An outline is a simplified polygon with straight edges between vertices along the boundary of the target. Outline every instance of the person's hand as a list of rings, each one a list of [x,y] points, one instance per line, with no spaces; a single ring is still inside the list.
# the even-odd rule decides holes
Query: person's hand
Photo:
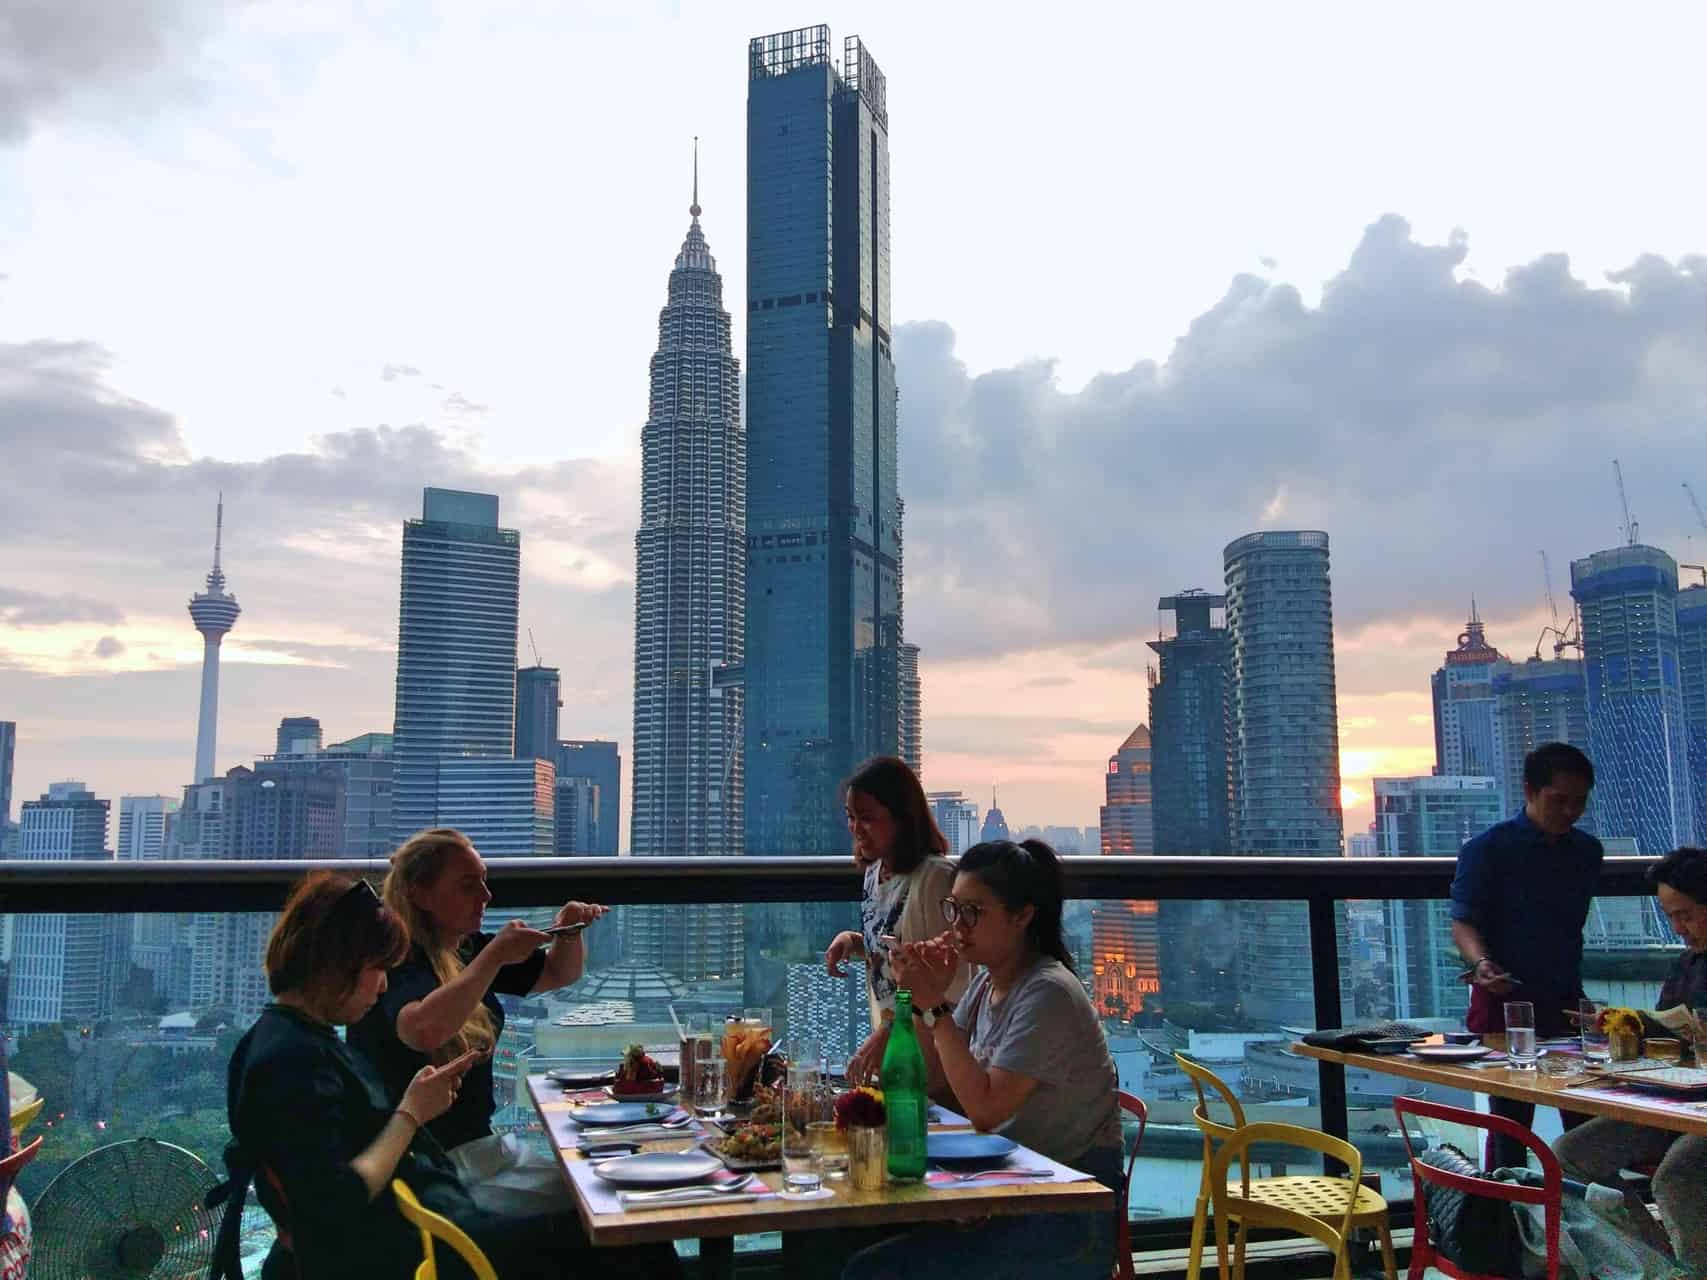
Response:
[[[493,938],[485,950],[492,953],[499,965],[508,965],[525,959],[540,947],[552,941],[550,935],[529,926],[524,921],[514,920],[504,926]]]
[[[847,972],[846,965],[848,960],[863,956],[863,938],[859,933],[852,931],[844,931],[837,934],[825,953],[825,961],[828,974],[833,977],[845,977]]]
[[[928,1009],[944,1002],[947,989],[954,977],[958,961],[958,947],[946,945],[939,938],[920,943],[904,944],[890,952],[890,968],[897,987],[910,990],[915,1009]]]
[[[1513,990],[1516,984],[1512,981],[1510,975],[1489,958],[1484,957],[1475,964],[1471,980],[1474,985],[1485,990],[1494,995],[1503,995]]]
[[[479,1050],[472,1050],[446,1064],[425,1067],[416,1073],[400,1100],[399,1108],[424,1126],[441,1115],[454,1103],[467,1070],[483,1055]]]
[[[599,919],[608,913],[609,908],[603,905],[576,901],[568,901],[559,909],[554,920],[554,925],[588,924]],[[579,934],[567,935],[568,939],[579,938]]]
[[[883,1024],[873,1031],[849,1059],[845,1070],[850,1085],[866,1084],[877,1075],[887,1045],[889,1029],[888,1024]]]

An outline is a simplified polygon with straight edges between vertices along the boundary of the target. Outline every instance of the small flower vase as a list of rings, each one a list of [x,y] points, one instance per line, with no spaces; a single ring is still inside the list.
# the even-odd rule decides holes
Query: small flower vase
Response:
[[[1638,1033],[1629,1031],[1613,1031],[1609,1033],[1610,1060],[1622,1062],[1635,1060],[1641,1056],[1641,1038]]]
[[[887,1130],[885,1126],[858,1126],[850,1125],[847,1130],[848,1148],[848,1179],[854,1190],[873,1191],[884,1189],[887,1179]]]

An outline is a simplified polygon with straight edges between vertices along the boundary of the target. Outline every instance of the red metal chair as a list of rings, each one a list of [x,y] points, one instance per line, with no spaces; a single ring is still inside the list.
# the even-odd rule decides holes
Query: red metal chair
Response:
[[[1477,1196],[1513,1203],[1538,1204],[1544,1209],[1547,1280],[1559,1280],[1563,1174],[1552,1150],[1528,1129],[1507,1118],[1437,1103],[1401,1097],[1394,1099],[1394,1108],[1410,1161],[1414,1182],[1416,1211],[1409,1280],[1420,1280],[1430,1266],[1456,1280],[1503,1280],[1499,1277],[1465,1271],[1437,1253],[1430,1241],[1423,1182]],[[1544,1185],[1536,1188],[1472,1177],[1435,1168],[1420,1162],[1412,1146],[1407,1116],[1419,1116],[1498,1133],[1518,1140],[1539,1158]]]
[[[1147,1122],[1147,1105],[1142,1099],[1131,1093],[1119,1090],[1117,1097],[1122,1112],[1136,1117],[1138,1122],[1138,1135],[1128,1155],[1122,1187],[1118,1189],[1116,1205],[1117,1229],[1117,1256],[1114,1277],[1118,1280],[1135,1280],[1135,1273],[1132,1265],[1129,1214],[1129,1197],[1133,1168],[1140,1151]]]

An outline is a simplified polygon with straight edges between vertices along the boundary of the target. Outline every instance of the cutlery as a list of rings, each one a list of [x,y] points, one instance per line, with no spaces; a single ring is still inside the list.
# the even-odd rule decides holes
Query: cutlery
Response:
[[[585,1126],[589,1129],[595,1129],[599,1132],[614,1135],[630,1133],[641,1130],[659,1129],[684,1130],[690,1128],[694,1122],[692,1118],[685,1116],[678,1119],[639,1122],[613,1126]]]
[[[657,1201],[678,1198],[686,1198],[713,1193],[719,1195],[732,1194],[747,1189],[756,1177],[750,1172],[727,1183],[702,1184],[652,1191],[624,1192],[622,1198],[625,1203]]]
[[[956,1173],[946,1170],[938,1170],[949,1175],[949,1180],[955,1182],[970,1182],[984,1178],[1003,1177],[1018,1177],[1025,1178],[1054,1176],[1054,1170],[1049,1168],[1036,1168],[1026,1167],[987,1170],[969,1173]]]

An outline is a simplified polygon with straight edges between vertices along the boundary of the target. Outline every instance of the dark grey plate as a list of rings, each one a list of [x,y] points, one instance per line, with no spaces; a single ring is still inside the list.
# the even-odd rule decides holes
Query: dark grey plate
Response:
[[[649,1152],[600,1162],[595,1165],[595,1171],[602,1180],[621,1187],[662,1187],[688,1185],[703,1181],[724,1167],[721,1161],[706,1152],[690,1150],[679,1152]]]
[[[934,1133],[927,1136],[927,1160],[945,1165],[970,1166],[1001,1163],[1018,1148],[1012,1140],[995,1134],[969,1133]]]

